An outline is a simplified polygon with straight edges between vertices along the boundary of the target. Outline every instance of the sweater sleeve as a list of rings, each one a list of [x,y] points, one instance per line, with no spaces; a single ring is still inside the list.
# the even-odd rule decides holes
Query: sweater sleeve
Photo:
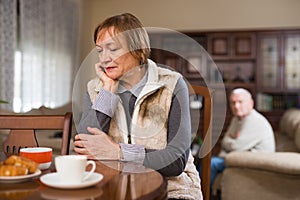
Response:
[[[235,139],[234,139],[233,135],[237,135],[236,134],[238,126],[238,123],[236,118],[232,118],[229,126],[225,134],[224,135],[222,142],[222,150],[226,152],[227,153],[233,151],[234,149],[233,147],[235,143]]]
[[[85,93],[84,100],[83,111],[81,119],[77,128],[77,132],[80,133],[87,133],[87,126],[99,128],[101,130],[107,133],[108,132],[111,118],[113,115],[117,105],[119,98],[118,96],[102,89],[97,97],[94,104],[93,105],[91,101],[88,92]]]
[[[88,127],[95,127],[100,129],[100,125],[97,119],[96,112],[93,108],[92,110],[92,103],[89,96],[88,92],[86,92],[83,98],[83,112],[82,112],[80,121],[77,127],[76,126],[77,133],[88,133],[87,128]]]

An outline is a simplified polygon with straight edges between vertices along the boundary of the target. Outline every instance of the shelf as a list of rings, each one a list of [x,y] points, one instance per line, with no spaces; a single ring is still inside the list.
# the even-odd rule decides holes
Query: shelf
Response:
[[[258,93],[256,97],[256,103],[258,111],[279,111],[284,110],[295,107],[300,107],[300,95],[298,94],[291,94],[293,93],[288,94],[284,93],[285,94],[269,93]]]

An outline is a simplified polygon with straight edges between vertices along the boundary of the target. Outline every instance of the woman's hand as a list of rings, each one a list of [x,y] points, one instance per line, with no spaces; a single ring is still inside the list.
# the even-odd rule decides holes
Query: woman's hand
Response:
[[[116,143],[106,134],[102,131],[97,128],[92,128],[88,127],[88,131],[92,134],[77,134],[75,137],[74,147],[74,151],[79,154],[88,156],[88,159],[103,160],[120,160],[121,153],[120,145]]]
[[[101,81],[103,82],[103,89],[104,89],[111,92],[111,93],[115,93],[117,90],[119,82],[118,80],[114,80],[109,77],[108,77],[103,68],[102,68],[100,63],[95,64],[95,67],[96,73]]]

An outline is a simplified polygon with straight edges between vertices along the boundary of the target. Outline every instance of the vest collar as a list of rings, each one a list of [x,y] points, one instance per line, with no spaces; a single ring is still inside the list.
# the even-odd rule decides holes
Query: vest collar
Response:
[[[155,91],[160,88],[164,86],[166,84],[162,83],[159,83],[158,70],[158,66],[152,60],[148,59],[148,78],[147,83],[144,87],[139,96],[137,99],[138,100],[144,96]]]

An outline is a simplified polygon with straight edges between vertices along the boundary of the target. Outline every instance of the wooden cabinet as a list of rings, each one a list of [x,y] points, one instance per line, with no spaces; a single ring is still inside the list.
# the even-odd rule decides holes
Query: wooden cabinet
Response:
[[[255,48],[256,40],[256,32],[210,32],[206,33],[184,32],[186,36],[185,38],[180,35],[170,33],[152,34],[150,35],[151,43],[155,45],[152,51],[152,57],[155,61],[168,66],[180,72],[191,82],[196,83],[201,79],[212,82],[224,82],[226,84],[234,85],[243,84],[250,84],[250,87],[255,82],[256,62],[255,58],[256,52]],[[201,50],[195,44],[195,42],[208,52],[208,54],[200,54]],[[213,58],[213,62],[205,56],[209,54]],[[217,70],[221,72],[222,78],[217,71]]]
[[[284,87],[288,89],[289,90],[296,91],[300,92],[300,31],[298,32],[286,32],[284,35],[284,65],[284,78],[283,83],[284,81]]]
[[[225,85],[234,85],[238,86],[238,84],[251,84],[255,83],[256,63],[256,50],[255,46],[256,40],[256,32],[219,32],[217,33],[208,33],[208,51],[221,73]]]
[[[192,84],[206,85],[204,80],[217,85],[224,83],[227,95],[235,88],[242,87],[250,90],[255,100],[255,107],[265,115],[270,121],[275,130],[278,128],[279,120],[283,111],[288,108],[293,107],[300,107],[300,30],[275,30],[269,31],[254,30],[250,31],[195,32],[182,32],[191,38],[189,38],[167,33],[150,33],[151,46],[153,47],[151,56],[156,62],[170,67],[179,72]],[[207,59],[200,54],[197,45],[194,45],[195,41],[207,51],[213,60]],[[227,129],[228,122],[224,124],[223,131]],[[217,101],[223,101],[217,96]],[[231,114],[227,114],[227,119],[229,119]],[[227,106],[228,113],[230,113],[230,108]],[[216,73],[216,68],[221,73]],[[201,66],[201,69],[194,67]],[[218,67],[217,68],[211,66],[213,65]]]
[[[215,60],[222,59],[254,59],[256,54],[255,47],[256,37],[254,32],[224,32],[222,33],[212,33],[208,35],[208,51]]]
[[[276,91],[281,92],[283,88],[283,59],[282,61],[283,56],[282,51],[283,45],[283,38],[281,34],[276,32],[274,33],[259,33],[258,38],[258,64],[260,73],[257,74],[257,82],[260,87],[261,92],[265,91],[274,92]]]
[[[240,87],[248,89],[252,94],[255,99],[256,92],[256,50],[255,46],[256,42],[256,32],[248,31],[237,31],[233,32],[216,32],[208,33],[207,37],[208,39],[207,45],[207,49],[209,53],[212,57],[218,69],[222,75],[222,82],[224,83],[227,95],[228,97],[233,89]],[[211,81],[218,81],[216,76],[214,76],[215,72],[211,70],[210,75]],[[230,109],[228,105],[227,109]]]
[[[259,33],[258,40],[258,63],[260,72],[257,77],[258,83],[261,87],[261,91],[278,92],[295,91],[300,89],[300,32],[285,32],[267,32]]]
[[[258,110],[263,111],[285,110],[287,108],[299,106],[300,78],[300,31],[275,31],[271,32],[260,32],[258,35],[258,54],[257,58],[258,66],[257,80],[257,86],[258,84],[257,92],[259,93],[257,101],[257,106]]]
[[[204,85],[204,79],[207,75],[207,58],[206,60],[207,55],[205,50],[206,46],[206,35],[200,33],[196,34],[192,33],[186,35],[181,33],[150,33],[150,38],[152,50],[151,58],[160,64],[164,65],[165,67],[169,67],[181,73],[190,83]],[[155,45],[153,49],[153,44]]]

